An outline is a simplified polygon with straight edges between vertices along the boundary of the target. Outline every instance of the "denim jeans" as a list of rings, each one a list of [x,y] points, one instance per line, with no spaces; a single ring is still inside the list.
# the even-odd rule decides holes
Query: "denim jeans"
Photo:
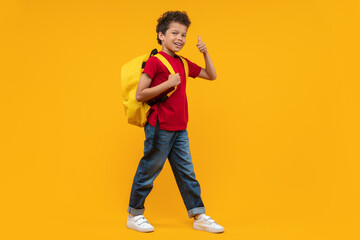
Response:
[[[145,209],[144,204],[146,198],[153,188],[153,182],[162,169],[167,158],[168,158],[170,164],[183,200],[190,218],[195,216],[196,214],[205,213],[205,209],[200,194],[200,186],[197,180],[196,180],[189,147],[189,142],[187,130],[177,131],[171,131],[159,130],[157,142],[155,147],[152,151],[153,145],[153,141],[155,130],[155,128],[148,123],[144,127],[146,139],[144,143],[144,155],[140,161],[133,181],[128,210],[129,214],[142,215]]]

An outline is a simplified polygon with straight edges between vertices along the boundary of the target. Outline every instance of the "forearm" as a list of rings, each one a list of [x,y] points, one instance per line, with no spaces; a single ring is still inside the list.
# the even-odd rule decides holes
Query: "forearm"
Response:
[[[209,55],[208,51],[206,51],[202,54],[204,55],[205,65],[205,71],[209,77],[210,80],[214,80],[218,77],[217,76],[214,65]]]
[[[155,97],[169,89],[171,87],[169,83],[167,81],[153,87],[149,87],[144,89],[143,90],[138,92],[136,96],[137,101],[142,102],[148,101],[149,100]]]

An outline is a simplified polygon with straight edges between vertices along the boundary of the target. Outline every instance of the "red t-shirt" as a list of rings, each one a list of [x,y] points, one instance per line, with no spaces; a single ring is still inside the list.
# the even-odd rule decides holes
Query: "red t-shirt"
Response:
[[[184,66],[180,58],[176,54],[175,57],[170,56],[164,52],[160,51],[159,54],[163,55],[169,62],[174,69],[175,73],[179,73],[181,81],[176,90],[166,101],[160,104],[160,111],[158,108],[158,104],[153,105],[151,112],[148,117],[148,121],[152,126],[156,127],[156,117],[158,112],[159,123],[160,129],[170,131],[178,131],[187,129],[188,115],[188,109],[186,93],[186,79]],[[143,73],[147,73],[152,80],[150,87],[153,87],[167,81],[170,73],[161,61],[155,57],[150,57],[146,63]],[[196,78],[199,74],[202,68],[185,58],[188,63],[189,69],[189,77]],[[171,89],[159,95],[156,99],[165,96]]]

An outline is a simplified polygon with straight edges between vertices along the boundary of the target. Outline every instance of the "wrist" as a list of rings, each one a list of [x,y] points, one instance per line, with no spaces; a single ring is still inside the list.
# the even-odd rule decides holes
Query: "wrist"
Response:
[[[169,80],[164,83],[166,83],[165,87],[166,85],[166,90],[172,87],[172,85],[170,81]]]

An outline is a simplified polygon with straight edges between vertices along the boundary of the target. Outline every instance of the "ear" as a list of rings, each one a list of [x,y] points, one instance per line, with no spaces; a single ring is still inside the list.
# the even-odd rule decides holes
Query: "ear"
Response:
[[[162,42],[165,38],[165,35],[161,32],[159,32],[158,35],[159,38]]]

